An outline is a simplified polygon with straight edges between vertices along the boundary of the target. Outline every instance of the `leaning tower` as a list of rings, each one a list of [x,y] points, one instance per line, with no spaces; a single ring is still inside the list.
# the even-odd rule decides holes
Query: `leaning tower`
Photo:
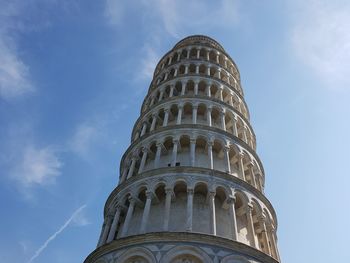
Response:
[[[121,159],[119,183],[107,199],[104,210],[104,221],[97,247],[86,259],[85,263],[239,263],[275,263],[280,262],[276,241],[277,220],[275,212],[271,204],[264,194],[265,176],[263,166],[256,152],[256,138],[249,121],[249,111],[244,99],[238,69],[235,63],[218,42],[206,36],[197,35],[185,38],[176,44],[159,62],[155,69],[154,76],[141,108],[141,113],[134,126],[131,137],[131,144]]]

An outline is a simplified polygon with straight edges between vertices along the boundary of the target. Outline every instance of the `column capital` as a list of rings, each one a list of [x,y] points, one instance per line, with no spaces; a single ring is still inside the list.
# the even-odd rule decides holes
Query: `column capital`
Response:
[[[146,191],[146,198],[149,199],[153,199],[153,198],[155,194],[153,191]]]
[[[210,191],[209,190],[208,195],[210,198],[215,198],[216,194],[216,192],[214,191]]]
[[[187,190],[187,194],[189,195],[193,195],[194,193],[194,189],[190,188],[188,189]]]
[[[226,199],[226,203],[229,204],[234,204],[236,200],[236,196],[231,195]]]

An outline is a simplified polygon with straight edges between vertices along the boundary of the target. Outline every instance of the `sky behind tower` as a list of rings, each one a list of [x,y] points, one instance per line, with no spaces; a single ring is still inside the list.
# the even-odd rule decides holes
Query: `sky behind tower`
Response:
[[[131,0],[127,1],[111,0],[95,1],[83,0],[0,0],[0,208],[0,262],[23,263],[81,263],[95,247],[101,230],[103,207],[108,196],[117,184],[120,158],[129,145],[132,128],[139,114],[142,101],[148,89],[155,66],[162,56],[184,37],[195,34],[206,34],[218,41],[235,61],[241,74],[242,84],[257,139],[257,151],[264,165],[266,179],[265,192],[275,209],[278,217],[278,245],[283,263],[346,262],[350,234],[348,228],[350,194],[348,188],[350,179],[347,165],[349,161],[350,102],[350,2],[343,0],[328,1],[324,0],[247,1],[235,0],[203,1],[199,0]]]

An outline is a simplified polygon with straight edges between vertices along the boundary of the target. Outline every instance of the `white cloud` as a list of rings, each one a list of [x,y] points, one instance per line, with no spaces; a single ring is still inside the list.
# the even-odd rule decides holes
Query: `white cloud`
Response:
[[[57,177],[61,174],[60,169],[62,166],[62,162],[58,159],[56,151],[51,147],[39,148],[35,148],[32,144],[23,148],[23,151],[18,153],[20,157],[17,161],[12,164],[14,166],[11,172],[11,177],[17,181],[22,187],[26,188],[34,186],[42,186],[54,183]]]
[[[294,20],[292,31],[292,41],[293,49],[300,60],[314,70],[314,71],[320,78],[324,82],[331,88],[336,89],[347,87],[350,83],[348,76],[348,71],[350,67],[350,9],[350,3],[342,1],[319,1],[313,0],[311,1],[303,1],[296,6],[298,11],[293,18]]]
[[[13,2],[1,3],[0,22],[0,96],[4,99],[11,99],[35,90],[30,77],[30,69],[20,57],[19,50],[18,52],[16,39],[14,36],[16,32],[20,30],[21,24],[16,20],[22,11],[21,5],[16,1]]]
[[[90,151],[93,144],[96,140],[98,136],[98,131],[97,127],[87,123],[83,123],[78,125],[70,142],[69,143],[69,147],[72,151],[76,153],[82,157],[87,157]]]
[[[33,262],[36,258],[40,256],[40,255],[46,248],[49,244],[51,242],[61,233],[77,218],[84,208],[88,205],[84,204],[75,211],[74,212],[66,222],[52,235],[47,239],[44,243],[34,254],[29,260],[28,263],[29,263]]]

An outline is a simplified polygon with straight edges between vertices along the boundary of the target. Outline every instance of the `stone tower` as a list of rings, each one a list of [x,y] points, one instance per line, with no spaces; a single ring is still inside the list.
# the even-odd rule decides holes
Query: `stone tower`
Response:
[[[244,99],[238,69],[234,62],[219,43],[206,36],[197,35],[184,38],[165,54],[156,67],[152,81],[131,135],[131,144],[121,159],[119,184],[112,192],[106,202],[104,212],[104,221],[97,248],[86,258],[85,263],[181,263],[233,263],[248,262],[275,263],[280,261],[276,241],[277,220],[275,212],[271,204],[264,194],[264,186],[265,176],[262,164],[256,152],[256,138],[249,121],[249,111]]]

